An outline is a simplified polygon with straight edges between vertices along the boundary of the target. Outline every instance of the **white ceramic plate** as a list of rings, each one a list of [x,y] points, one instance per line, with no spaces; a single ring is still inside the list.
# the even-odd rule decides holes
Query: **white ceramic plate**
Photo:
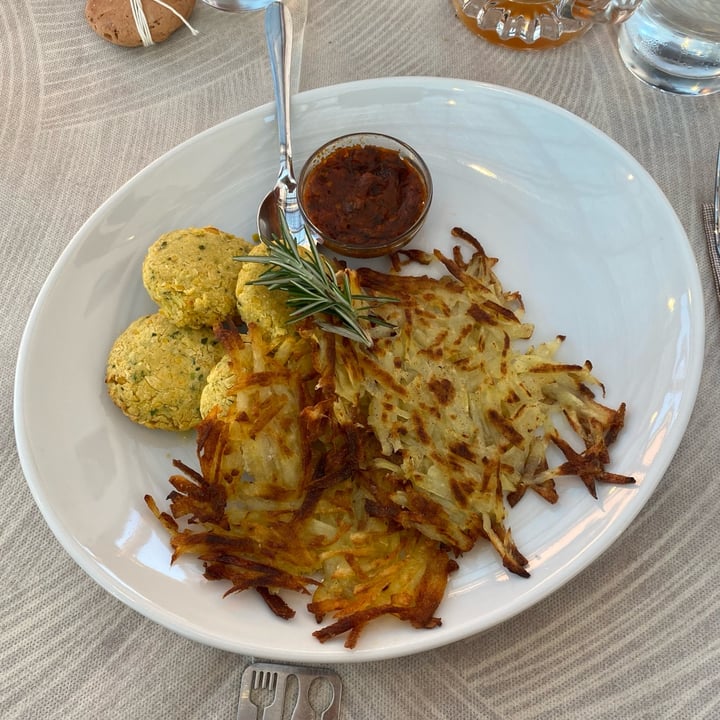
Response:
[[[344,650],[341,641],[321,645],[310,635],[316,627],[301,598],[291,598],[299,612],[291,623],[274,618],[252,592],[222,599],[224,585],[203,580],[201,564],[188,558],[171,567],[167,536],[143,504],[145,492],[164,499],[175,456],[195,466],[194,436],[151,431],[131,424],[109,401],[103,383],[106,355],[113,340],[134,318],[153,309],[141,285],[141,264],[147,247],[165,230],[209,224],[250,237],[259,200],[275,180],[277,155],[273,105],[238,116],[194,138],[154,162],[102,205],[68,245],[39,295],[23,337],[16,376],[15,425],[21,461],[34,498],[55,535],[78,564],[109,592],[151,619],[200,642],[248,655],[299,662],[350,662],[411,654],[461,639],[514,616],[562,585],[601,554],[628,526],[659,483],[683,435],[696,395],[703,357],[704,323],[700,284],[694,258],[678,218],[654,182],[630,155],[594,128],[565,111],[527,95],[483,84],[435,78],[403,78],[361,82],[306,92],[294,100],[294,151],[298,168],[311,151],[330,138],[350,131],[381,131],[398,136],[420,150],[433,174],[436,197],[418,244],[450,249],[450,227],[460,225],[480,239],[489,253],[500,258],[497,271],[506,288],[521,290],[538,341],[567,334],[561,357],[575,361],[590,359],[607,388],[607,404],[628,403],[627,425],[613,449],[612,469],[637,477],[636,487],[602,487],[595,502],[575,478],[560,481],[561,501],[553,507],[530,495],[511,513],[510,523],[519,548],[529,559],[530,580],[507,575],[490,549],[480,546],[464,558],[439,609],[443,627],[430,631],[416,631],[389,617],[369,626],[355,651]]]

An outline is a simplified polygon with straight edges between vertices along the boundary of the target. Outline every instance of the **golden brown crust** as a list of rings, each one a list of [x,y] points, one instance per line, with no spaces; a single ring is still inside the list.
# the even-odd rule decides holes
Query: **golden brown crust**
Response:
[[[349,272],[360,290],[398,299],[374,308],[391,326],[371,326],[375,346],[368,348],[339,335],[320,331],[307,320],[276,336],[251,322],[245,335],[230,327],[220,333],[227,354],[213,396],[215,404],[198,429],[199,472],[178,464],[184,475],[171,476],[170,513],[162,513],[150,496],[145,501],[170,534],[175,558],[188,553],[203,560],[207,579],[230,581],[230,593],[254,588],[276,615],[288,620],[294,612],[280,595],[283,589],[312,595],[307,608],[324,627],[313,634],[321,643],[344,634],[346,647],[354,647],[363,628],[374,619],[388,614],[421,629],[439,626],[437,612],[457,558],[479,542],[489,542],[508,571],[526,577],[528,561],[516,545],[508,522],[507,507],[518,502],[529,488],[550,503],[556,500],[555,478],[576,474],[594,495],[596,482],[631,483],[632,478],[607,472],[608,448],[623,426],[625,407],[614,410],[596,402],[591,387],[601,387],[587,362],[581,365],[553,360],[563,338],[527,348],[534,327],[524,321],[520,294],[504,291],[492,269],[496,262],[467,233],[455,232],[475,250],[467,261],[457,247],[450,258],[436,251],[434,260],[448,271],[439,279],[380,273],[367,268]],[[548,468],[547,451],[551,444],[565,456],[563,464]],[[572,439],[577,450],[561,437],[559,428]],[[230,404],[221,402],[223,387]]]

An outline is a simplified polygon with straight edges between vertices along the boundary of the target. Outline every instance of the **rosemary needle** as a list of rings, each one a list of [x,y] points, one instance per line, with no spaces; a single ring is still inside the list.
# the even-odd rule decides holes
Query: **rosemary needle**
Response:
[[[315,242],[308,231],[308,253],[301,254],[297,244],[287,225],[284,214],[280,213],[281,236],[262,239],[269,251],[267,256],[241,256],[234,258],[239,261],[265,264],[269,267],[255,280],[250,283],[264,286],[272,290],[284,290],[288,295],[288,303],[293,310],[290,316],[290,322],[296,322],[310,316],[326,315],[335,319],[338,323],[324,321],[316,317],[316,324],[323,330],[335,333],[361,343],[368,347],[373,345],[372,339],[360,321],[366,321],[387,327],[392,325],[372,312],[372,304],[397,301],[393,298],[354,294],[347,271],[336,272],[326,257],[320,254]]]

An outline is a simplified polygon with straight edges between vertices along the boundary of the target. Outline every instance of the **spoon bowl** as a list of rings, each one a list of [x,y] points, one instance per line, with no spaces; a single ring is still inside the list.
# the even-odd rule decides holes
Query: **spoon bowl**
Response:
[[[264,198],[258,210],[257,219],[258,235],[262,238],[282,237],[281,213],[284,213],[287,227],[300,245],[306,242],[306,232],[305,219],[299,208],[296,190],[290,191],[285,183],[274,187]]]

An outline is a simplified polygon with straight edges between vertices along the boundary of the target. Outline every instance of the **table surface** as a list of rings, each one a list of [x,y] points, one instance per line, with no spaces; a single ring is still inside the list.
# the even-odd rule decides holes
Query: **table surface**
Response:
[[[421,717],[464,719],[589,718],[708,718],[720,716],[720,574],[719,491],[720,435],[716,418],[720,411],[719,310],[703,238],[700,206],[711,199],[715,152],[720,138],[720,95],[689,99],[661,93],[640,83],[621,65],[612,28],[598,28],[559,50],[523,54],[491,46],[468,32],[455,17],[450,0],[365,0],[359,3],[310,0],[299,90],[382,76],[441,76],[483,81],[523,91],[557,104],[593,124],[634,155],[664,191],[689,236],[703,282],[706,323],[706,355],[698,399],[684,439],[656,492],[628,530],[593,564],[558,591],[515,618],[467,640],[411,657],[338,666],[344,686],[342,717],[346,720]],[[0,144],[1,270],[0,419],[2,430],[0,481],[3,520],[0,524],[0,715],[4,718],[234,718],[242,671],[251,659],[194,643],[148,620],[101,589],[71,560],[47,527],[28,490],[17,455],[13,425],[13,381],[21,335],[36,296],[61,252],[93,210],[143,167],[184,140],[232,116],[272,100],[261,14],[229,15],[198,5],[191,19],[198,36],[182,28],[167,41],[150,48],[122,49],[105,42],[88,29],[79,0],[16,0],[0,3]]]

